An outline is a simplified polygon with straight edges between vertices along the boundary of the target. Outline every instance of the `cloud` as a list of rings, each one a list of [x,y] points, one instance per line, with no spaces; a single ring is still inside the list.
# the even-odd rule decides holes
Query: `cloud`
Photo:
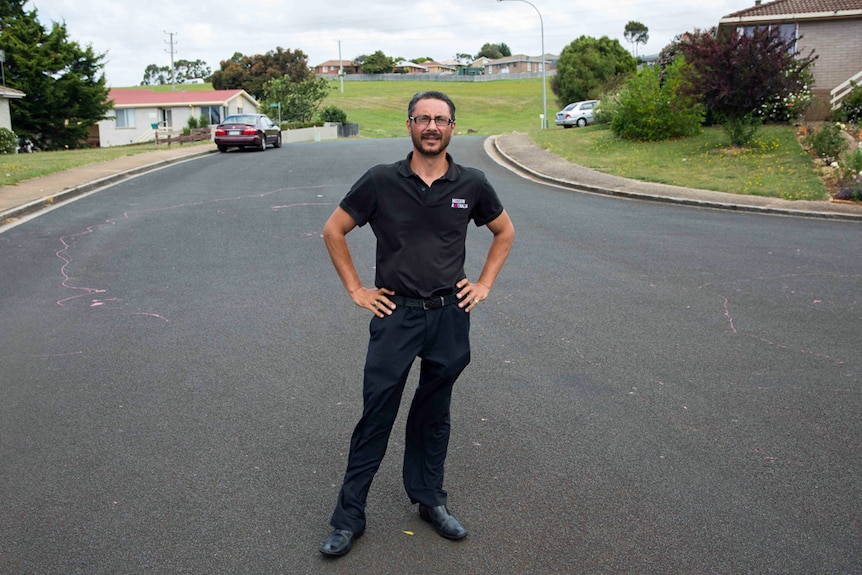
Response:
[[[169,36],[164,32],[175,32],[175,59],[202,60],[214,70],[237,51],[248,55],[264,53],[279,47],[305,52],[310,66],[338,57],[339,39],[344,59],[381,50],[389,56],[406,58],[429,57],[444,61],[458,53],[477,53],[485,42],[506,43],[514,53],[537,55],[541,52],[540,21],[535,9],[523,1],[467,0],[329,0],[306,2],[275,0],[205,0],[201,2],[177,2],[173,0],[150,0],[138,4],[113,0],[30,0],[26,8],[36,9],[43,24],[65,21],[71,39],[109,55],[105,71],[110,86],[138,85],[148,64],[170,65]],[[693,29],[713,27],[721,17],[751,5],[754,0],[627,0],[599,3],[583,0],[530,0],[541,11],[546,52],[557,53],[581,35],[616,38],[626,47],[623,33],[626,22],[634,19],[649,27],[649,44],[638,49],[641,54],[656,53],[677,35]]]

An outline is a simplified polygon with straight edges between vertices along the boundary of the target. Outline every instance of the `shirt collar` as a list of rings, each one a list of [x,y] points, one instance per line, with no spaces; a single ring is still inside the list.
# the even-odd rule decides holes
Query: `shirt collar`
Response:
[[[445,153],[448,164],[447,172],[439,179],[454,181],[458,178],[459,170],[452,157],[448,152]],[[406,159],[402,161],[399,167],[399,174],[405,177],[417,176],[410,167],[410,163],[414,153],[412,150],[407,156]]]

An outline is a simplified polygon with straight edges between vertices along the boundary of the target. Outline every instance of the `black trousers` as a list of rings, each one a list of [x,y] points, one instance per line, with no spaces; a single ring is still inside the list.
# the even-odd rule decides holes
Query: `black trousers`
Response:
[[[330,523],[335,528],[359,532],[365,528],[365,510],[367,495],[374,476],[383,460],[410,368],[417,357],[421,358],[419,382],[412,401],[407,422],[403,469],[403,483],[411,502],[418,502],[430,507],[446,504],[447,493],[443,490],[444,468],[450,433],[450,405],[453,385],[470,360],[469,331],[470,321],[468,313],[454,304],[428,311],[399,305],[390,316],[372,319],[364,373],[363,396],[363,414],[352,434],[347,470]]]

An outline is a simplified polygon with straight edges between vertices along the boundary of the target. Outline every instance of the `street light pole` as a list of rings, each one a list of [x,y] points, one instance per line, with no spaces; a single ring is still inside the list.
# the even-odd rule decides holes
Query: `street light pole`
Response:
[[[542,129],[546,129],[548,125],[547,110],[546,79],[546,66],[544,40],[544,32],[543,19],[540,11],[533,3],[528,0],[507,0],[509,1],[519,1],[530,5],[537,13],[540,20],[542,60],[542,92],[543,104]],[[496,0],[499,2],[506,1],[506,0]]]

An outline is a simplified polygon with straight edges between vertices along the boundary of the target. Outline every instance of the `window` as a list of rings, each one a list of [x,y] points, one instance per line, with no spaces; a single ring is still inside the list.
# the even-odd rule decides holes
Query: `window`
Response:
[[[796,52],[797,30],[797,23],[790,23],[788,24],[770,24],[765,26],[771,31],[778,30],[779,35],[784,41],[789,43],[792,47],[791,49],[794,54]],[[765,27],[761,25],[762,26],[748,26],[737,28],[738,33],[749,35],[753,34],[754,30]]]
[[[201,106],[201,115],[208,118],[210,124],[215,125],[221,123],[222,117],[222,107],[214,106]]]
[[[116,115],[115,119],[117,128],[135,128],[135,109],[118,109],[114,111]]]

